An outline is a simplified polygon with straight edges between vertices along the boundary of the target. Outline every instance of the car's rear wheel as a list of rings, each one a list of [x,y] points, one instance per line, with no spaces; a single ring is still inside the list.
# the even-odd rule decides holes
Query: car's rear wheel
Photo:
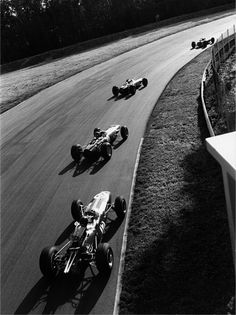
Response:
[[[47,247],[43,249],[40,255],[39,263],[40,269],[42,273],[46,278],[51,279],[55,278],[58,273],[58,269],[55,263],[54,258],[58,251],[56,247],[54,246],[50,247]]]
[[[131,85],[129,89],[129,90],[132,96],[133,95],[136,93],[136,87],[133,85]]]
[[[142,81],[143,86],[146,87],[148,84],[148,80],[145,78],[143,78]]]
[[[126,204],[126,200],[121,196],[117,196],[119,197],[116,197],[114,204],[114,209],[116,213],[119,218],[123,218],[125,216],[127,208]]]
[[[116,98],[118,96],[119,92],[119,88],[117,86],[113,86],[112,91],[113,94]]]
[[[82,211],[83,203],[82,204],[81,200],[73,200],[71,206],[71,212],[72,218],[76,221],[80,222],[81,219],[83,215]]]
[[[215,38],[213,36],[211,39],[211,44],[214,44],[215,40]]]
[[[126,140],[128,138],[129,132],[127,127],[125,126],[121,126],[120,133],[123,140]]]
[[[71,148],[71,155],[72,159],[76,162],[79,162],[82,157],[83,153],[83,150],[81,145],[77,144],[78,145],[73,145]]]
[[[108,243],[102,243],[98,245],[96,252],[95,259],[97,268],[100,273],[104,275],[109,275],[111,271],[113,266],[114,258],[112,249]]]
[[[191,44],[192,48],[194,49],[196,47],[196,43],[193,41]]]
[[[111,158],[112,154],[112,147],[110,143],[109,142],[105,142],[105,144],[104,142],[101,148],[101,154],[104,159],[105,160],[109,160]]]

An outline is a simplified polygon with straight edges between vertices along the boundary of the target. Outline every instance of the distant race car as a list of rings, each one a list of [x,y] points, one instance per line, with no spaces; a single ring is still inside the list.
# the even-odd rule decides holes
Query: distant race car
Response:
[[[78,163],[81,159],[83,157],[90,160],[94,160],[99,158],[102,156],[105,160],[109,160],[112,155],[112,143],[117,139],[119,132],[123,140],[127,140],[129,134],[127,126],[113,125],[104,131],[98,128],[94,128],[94,136],[92,140],[88,144],[83,147],[79,144],[73,145],[71,148],[71,155],[74,161]]]
[[[206,40],[206,38],[201,38],[198,42],[194,42],[194,40],[191,44],[191,45],[193,49],[196,48],[206,48],[208,44],[212,45],[213,43],[214,45],[215,39],[214,37],[210,38],[212,39]]]
[[[120,196],[116,197],[115,202],[111,204],[111,193],[108,191],[102,191],[93,197],[90,203],[86,206],[79,200],[73,200],[71,207],[71,212],[72,216],[75,221],[74,226],[74,231],[70,236],[68,242],[60,248],[56,246],[47,247],[43,249],[40,255],[39,262],[40,269],[42,273],[46,278],[53,279],[61,272],[67,274],[70,272],[79,272],[90,265],[90,266],[95,265],[100,273],[104,275],[109,275],[113,266],[113,251],[109,244],[102,242],[106,229],[108,213],[113,210],[119,219],[123,219],[126,212],[126,202],[124,198]]]
[[[136,93],[136,89],[137,89],[141,86],[146,87],[148,84],[148,80],[145,78],[140,78],[138,79],[127,79],[123,85],[120,88],[116,86],[113,86],[112,91],[113,94],[116,98],[119,94],[119,92],[122,96],[130,94],[133,95]]]

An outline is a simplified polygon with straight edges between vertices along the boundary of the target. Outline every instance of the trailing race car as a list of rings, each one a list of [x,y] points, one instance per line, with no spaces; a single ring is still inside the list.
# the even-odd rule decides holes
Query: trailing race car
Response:
[[[83,147],[79,144],[73,145],[71,148],[71,155],[74,161],[78,163],[81,159],[83,157],[90,160],[98,159],[101,155],[106,161],[110,159],[112,155],[112,144],[118,136],[119,132],[123,140],[126,140],[128,137],[128,129],[126,126],[114,125],[109,127],[106,131],[96,128],[94,130],[94,137],[87,145]]]
[[[212,45],[213,43],[214,45],[215,39],[214,37],[210,38],[212,39],[206,40],[206,38],[201,38],[198,42],[194,42],[194,40],[191,45],[193,49],[196,48],[206,48],[208,44]]]
[[[127,79],[126,81],[120,88],[116,86],[113,86],[112,91],[113,94],[116,98],[119,94],[119,92],[122,96],[130,94],[133,95],[136,93],[136,89],[138,89],[141,85],[145,88],[148,84],[148,80],[145,78],[140,78],[138,79]]]
[[[65,245],[60,248],[53,246],[44,248],[41,253],[39,261],[40,270],[46,278],[54,278],[61,272],[67,274],[70,272],[80,272],[85,267],[95,265],[100,273],[104,275],[109,275],[113,266],[113,253],[112,249],[108,243],[103,243],[102,241],[106,226],[108,214],[111,210],[115,211],[118,218],[123,219],[126,212],[126,202],[124,198],[119,196],[115,198],[115,202],[111,204],[111,193],[108,191],[102,191],[96,195],[86,207],[80,200],[73,200],[71,207],[71,212],[72,216],[75,221],[74,225],[75,227],[73,232],[70,236],[69,240]]]

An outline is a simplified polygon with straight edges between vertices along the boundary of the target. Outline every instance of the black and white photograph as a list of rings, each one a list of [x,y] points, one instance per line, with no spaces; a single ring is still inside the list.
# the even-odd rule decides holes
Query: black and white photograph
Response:
[[[1,245],[0,256],[1,289],[0,314],[121,315],[235,315],[235,270],[236,154],[236,20],[235,1],[229,0],[0,0],[1,22],[0,109],[0,170]]]

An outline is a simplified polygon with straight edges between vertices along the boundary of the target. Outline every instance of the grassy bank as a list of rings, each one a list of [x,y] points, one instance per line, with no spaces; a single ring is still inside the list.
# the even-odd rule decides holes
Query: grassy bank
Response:
[[[180,70],[166,88],[154,109],[147,126],[138,169],[131,215],[128,231],[128,239],[125,266],[122,282],[123,286],[120,301],[120,314],[227,314],[227,305],[234,294],[234,272],[228,226],[221,171],[220,167],[212,157],[207,153],[204,142],[208,134],[200,102],[200,83],[202,74],[210,56],[209,49]]]
[[[211,124],[215,134],[216,135],[222,134],[227,132],[231,132],[236,130],[235,118],[236,108],[236,104],[235,100],[236,94],[236,79],[235,75],[236,71],[236,54],[234,50],[227,60],[222,64],[219,70],[219,74],[217,82],[218,92],[220,91],[222,92],[217,94],[219,98],[221,94],[222,99],[218,99],[213,75],[207,83],[204,90],[204,95],[206,107]]]
[[[98,39],[86,42],[59,50],[52,51],[6,65],[2,67],[1,84],[1,105],[0,112],[2,113],[44,89],[53,85],[67,78],[91,67],[123,53],[161,38],[194,26],[196,26],[234,13],[234,10],[223,12],[213,13],[217,9],[199,12],[191,16],[191,20],[187,20],[190,16],[184,16],[172,19],[155,24],[145,26],[140,28]],[[198,18],[200,14],[204,17]]]

